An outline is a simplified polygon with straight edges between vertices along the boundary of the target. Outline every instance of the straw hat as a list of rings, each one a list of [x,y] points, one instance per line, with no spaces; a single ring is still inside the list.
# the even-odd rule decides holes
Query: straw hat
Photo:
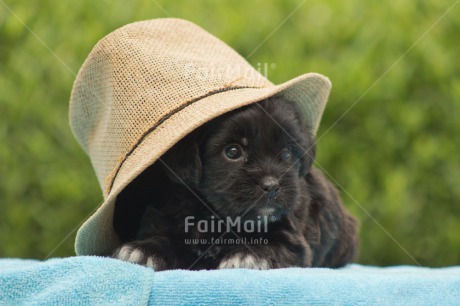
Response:
[[[183,137],[204,123],[227,112],[278,94],[296,102],[304,109],[306,118],[316,132],[332,85],[326,77],[313,73],[304,74],[280,85],[274,85],[253,68],[247,61],[226,44],[196,25],[184,20],[168,18],[132,23],[112,32],[97,43],[79,71],[72,90],[70,104],[70,125],[77,140],[90,158],[103,192],[104,202],[92,216],[82,225],[77,234],[75,247],[77,255],[109,255],[122,243],[113,228],[114,205],[118,194],[136,177]]]

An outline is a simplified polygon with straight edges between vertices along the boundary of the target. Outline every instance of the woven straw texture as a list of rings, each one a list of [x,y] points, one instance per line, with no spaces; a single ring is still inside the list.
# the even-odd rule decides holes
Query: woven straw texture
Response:
[[[108,255],[121,243],[113,229],[113,213],[116,196],[137,176],[183,137],[204,123],[227,112],[278,94],[297,102],[304,110],[307,119],[316,132],[328,97],[331,85],[327,78],[319,74],[309,73],[277,86],[266,79],[229,46],[199,27],[185,20],[168,18],[138,22],[127,25],[111,33],[98,42],[91,52],[78,73],[72,91],[70,103],[70,124],[76,138],[91,160],[103,193],[104,201],[100,207],[79,229],[76,240],[76,254],[81,255]]]

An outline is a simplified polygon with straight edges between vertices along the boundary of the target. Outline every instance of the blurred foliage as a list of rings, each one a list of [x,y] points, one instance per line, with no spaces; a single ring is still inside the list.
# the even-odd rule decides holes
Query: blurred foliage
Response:
[[[460,5],[445,14],[454,2],[445,0],[407,1],[261,1],[169,1],[165,0],[127,1],[50,1],[0,0],[0,257],[25,257],[43,259],[49,256],[72,256],[75,228],[101,203],[102,197],[89,160],[78,146],[68,126],[68,100],[75,75],[89,52],[100,38],[122,25],[139,20],[173,16],[193,21],[231,45],[255,66],[261,63],[275,64],[277,68],[269,69],[268,76],[275,83],[280,83],[306,72],[315,71],[329,76],[334,85],[318,136],[318,167],[325,169],[342,192],[345,204],[361,221],[361,248],[360,263],[381,265],[414,264],[437,266],[460,264],[459,182],[460,120],[460,38]]]

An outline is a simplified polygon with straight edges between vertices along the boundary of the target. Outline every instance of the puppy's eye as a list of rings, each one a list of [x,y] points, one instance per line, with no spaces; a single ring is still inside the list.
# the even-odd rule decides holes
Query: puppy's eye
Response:
[[[281,151],[281,155],[280,153],[282,159],[285,160],[289,160],[291,158],[291,154],[292,148],[289,146],[285,148]]]
[[[242,155],[242,148],[238,145],[234,144],[227,146],[224,150],[225,156],[230,159],[235,160],[241,157]]]

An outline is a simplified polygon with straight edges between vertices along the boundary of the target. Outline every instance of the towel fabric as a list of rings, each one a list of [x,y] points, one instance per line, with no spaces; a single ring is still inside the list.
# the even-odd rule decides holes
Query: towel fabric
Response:
[[[108,258],[83,256],[43,261],[12,259],[0,259],[0,305],[36,304],[57,305],[89,304],[136,305],[234,305],[238,304],[253,305],[276,305],[280,304],[301,305],[403,305],[460,305],[460,267],[438,268],[434,269],[406,266],[383,268],[355,265],[336,270],[320,268],[295,268],[261,271],[241,269],[206,271],[191,271],[177,270],[156,272],[148,268]]]

